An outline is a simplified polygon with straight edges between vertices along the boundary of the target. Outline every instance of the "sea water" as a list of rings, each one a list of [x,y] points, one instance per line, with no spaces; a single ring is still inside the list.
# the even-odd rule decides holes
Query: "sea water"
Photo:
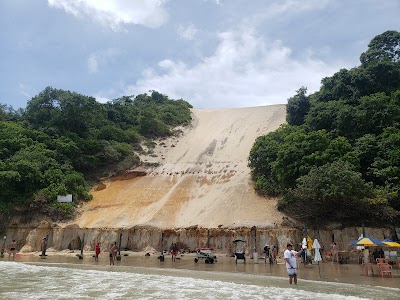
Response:
[[[146,299],[310,299],[399,299],[400,292],[399,288],[307,280],[300,280],[298,285],[289,286],[287,278],[254,274],[223,272],[211,270],[207,271],[169,268],[97,265],[93,264],[34,262],[20,262],[0,261],[0,299]]]

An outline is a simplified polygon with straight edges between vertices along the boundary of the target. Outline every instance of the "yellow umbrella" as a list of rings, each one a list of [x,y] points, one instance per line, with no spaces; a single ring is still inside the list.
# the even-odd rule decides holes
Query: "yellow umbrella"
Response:
[[[307,248],[308,250],[312,250],[313,248],[313,241],[309,235],[307,238]]]
[[[394,242],[384,242],[384,247],[385,245],[387,246],[395,248],[400,248],[400,243]]]

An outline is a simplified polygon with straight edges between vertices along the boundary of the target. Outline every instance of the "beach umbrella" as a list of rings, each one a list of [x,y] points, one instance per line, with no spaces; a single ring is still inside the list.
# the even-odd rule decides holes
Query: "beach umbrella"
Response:
[[[316,238],[313,243],[313,247],[315,250],[315,255],[314,260],[318,262],[323,260],[322,259],[320,252],[320,248],[321,248],[320,244]]]
[[[384,243],[374,238],[366,236],[362,236],[364,237],[361,237],[357,240],[350,243],[352,245],[368,247],[375,247],[384,245]],[[368,248],[365,248],[364,251],[364,262],[369,262],[369,252]]]
[[[384,238],[386,239],[382,240],[382,242],[392,242],[394,241],[388,238]]]
[[[320,250],[321,246],[318,240],[316,239],[315,239],[312,246],[315,250],[315,255],[314,260],[317,261],[319,273],[319,274],[321,278],[320,269],[319,262],[322,261],[322,256],[321,258]]]
[[[310,236],[308,236],[307,239],[307,248],[308,250],[312,250],[313,248],[313,242]]]
[[[301,243],[302,245],[302,249],[307,249],[307,241],[305,237],[304,237]]]
[[[394,242],[383,242],[384,245],[382,246],[386,246],[396,248],[400,248],[400,243]]]
[[[311,236],[307,236],[307,249],[306,251],[308,258],[309,256],[311,261],[312,252],[311,251],[313,248],[313,240],[309,237]]]
[[[380,246],[384,245],[384,243],[374,238],[366,236],[362,237],[361,237],[357,240],[350,243],[352,245],[369,247],[372,246]]]

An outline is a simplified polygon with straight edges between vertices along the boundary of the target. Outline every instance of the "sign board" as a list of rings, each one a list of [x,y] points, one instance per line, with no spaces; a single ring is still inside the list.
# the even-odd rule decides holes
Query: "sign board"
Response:
[[[57,201],[60,202],[72,202],[72,194],[67,195],[63,196],[59,195],[57,197]]]

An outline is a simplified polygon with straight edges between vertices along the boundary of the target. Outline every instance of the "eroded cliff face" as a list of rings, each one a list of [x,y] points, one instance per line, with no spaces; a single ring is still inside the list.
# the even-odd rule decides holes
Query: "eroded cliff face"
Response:
[[[111,243],[118,242],[121,237],[121,248],[133,251],[143,251],[152,247],[159,252],[163,249],[167,250],[171,247],[172,243],[176,243],[180,249],[191,250],[204,247],[211,247],[218,253],[232,254],[235,250],[234,239],[242,239],[246,241],[245,250],[247,254],[252,254],[255,248],[261,254],[265,245],[278,245],[280,253],[284,251],[288,242],[297,244],[301,242],[304,236],[302,230],[287,227],[271,228],[256,228],[256,234],[253,228],[246,227],[236,228],[205,228],[197,227],[173,229],[145,228],[126,228],[122,229],[114,228],[80,228],[76,225],[61,228],[55,224],[44,221],[38,226],[33,228],[28,226],[16,225],[9,228],[8,233],[9,239],[15,239],[22,252],[29,252],[40,251],[40,242],[43,237],[47,237],[49,247],[48,251],[56,251],[68,249],[77,251],[83,245],[84,251],[93,251],[96,242],[100,242],[104,249],[108,248]],[[309,235],[312,239],[317,238],[328,250],[330,243],[334,240],[342,251],[354,248],[348,244],[362,234],[362,228],[352,228],[325,230],[308,230]],[[366,228],[366,233],[379,239],[391,237],[393,233],[388,229],[382,229]]]
[[[158,167],[142,167],[113,178],[107,178],[92,189],[93,200],[81,207],[75,220],[67,223],[54,223],[36,220],[26,224],[16,217],[7,232],[7,239],[15,238],[22,250],[27,252],[39,250],[42,237],[47,236],[50,249],[58,250],[79,248],[84,239],[84,249],[91,250],[97,241],[105,245],[117,240],[122,233],[122,247],[133,250],[141,250],[148,246],[161,249],[161,232],[165,232],[165,248],[173,242],[178,242],[180,247],[193,249],[206,246],[209,239],[210,246],[224,252],[232,251],[232,241],[237,238],[246,239],[249,250],[254,248],[254,235],[250,228],[254,226],[259,228],[256,248],[261,249],[267,244],[277,244],[283,247],[289,241],[294,242],[302,240],[302,233],[297,229],[302,227],[276,210],[277,199],[260,197],[254,192],[247,163],[249,152],[257,137],[275,130],[285,122],[285,105],[270,106],[235,109],[193,110],[193,122],[191,126],[182,129],[182,135],[158,141],[156,147],[146,156],[142,156],[143,165],[158,165]],[[359,237],[360,229],[347,229],[342,232],[338,231],[320,231],[319,236],[326,242],[332,241],[332,233],[336,241],[346,243]],[[378,238],[383,236],[379,230]]]

